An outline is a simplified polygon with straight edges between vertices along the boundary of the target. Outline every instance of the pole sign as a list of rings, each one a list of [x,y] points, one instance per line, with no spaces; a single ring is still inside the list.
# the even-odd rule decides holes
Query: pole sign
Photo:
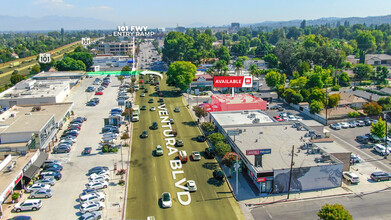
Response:
[[[246,155],[254,155],[267,154],[271,154],[271,149],[258,149],[256,150],[246,150]]]
[[[82,45],[86,46],[90,45],[91,41],[90,38],[82,38],[81,43]]]
[[[51,54],[49,53],[40,53],[39,55],[38,62],[41,63],[45,64],[46,63],[50,63],[51,61]]]
[[[232,166],[232,170],[233,172],[237,172],[237,171],[241,173],[242,171],[242,162],[240,159],[237,164],[237,161],[232,161],[233,165]]]
[[[215,76],[214,79],[214,87],[252,87],[252,76]]]
[[[230,136],[236,136],[240,134],[241,132],[242,134],[242,130],[238,129],[234,129],[236,130],[227,130],[227,134]]]

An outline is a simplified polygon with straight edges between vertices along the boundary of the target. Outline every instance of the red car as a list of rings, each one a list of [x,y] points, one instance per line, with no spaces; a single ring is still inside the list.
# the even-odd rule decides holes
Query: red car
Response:
[[[103,92],[101,91],[99,91],[94,94],[96,95],[103,95]]]
[[[275,119],[280,122],[283,121],[285,120],[283,119],[282,118],[278,116],[274,116],[274,120]]]
[[[141,83],[144,83],[144,81],[142,80],[138,81]]]

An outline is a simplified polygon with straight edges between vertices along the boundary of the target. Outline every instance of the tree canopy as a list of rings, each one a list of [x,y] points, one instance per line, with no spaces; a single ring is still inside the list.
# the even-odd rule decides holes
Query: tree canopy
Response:
[[[182,90],[185,90],[193,80],[195,76],[197,70],[195,65],[189,62],[185,61],[176,61],[170,65],[168,70],[166,74],[167,74],[168,78],[167,79],[167,83],[170,85],[174,85],[178,87]]]
[[[319,210],[317,214],[320,219],[323,220],[353,220],[353,219],[348,210],[345,209],[342,205],[338,204],[326,204],[322,206],[321,210]]]

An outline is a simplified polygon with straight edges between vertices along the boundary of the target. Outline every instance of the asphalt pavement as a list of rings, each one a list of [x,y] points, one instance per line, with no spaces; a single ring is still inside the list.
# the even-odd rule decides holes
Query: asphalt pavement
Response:
[[[133,124],[133,134],[129,175],[129,183],[126,215],[128,219],[145,219],[149,216],[154,216],[158,219],[244,219],[240,209],[226,183],[216,182],[212,176],[213,170],[219,166],[215,160],[209,160],[202,157],[201,161],[192,161],[190,160],[179,169],[173,170],[170,165],[170,160],[176,160],[178,153],[176,152],[170,155],[164,139],[162,126],[167,125],[167,123],[162,123],[159,117],[159,108],[155,111],[149,111],[150,107],[158,107],[158,97],[155,92],[155,87],[148,84],[143,84],[149,90],[145,97],[140,97],[142,90],[138,91],[136,97],[136,104],[140,105],[140,109],[144,104],[148,110],[142,110],[140,116],[140,121]],[[171,126],[178,131],[178,139],[183,139],[184,146],[176,149],[185,150],[190,157],[192,151],[199,151],[203,155],[203,151],[207,146],[206,142],[200,143],[196,141],[196,137],[201,134],[199,128],[195,125],[195,120],[188,111],[184,103],[182,96],[174,92],[175,88],[166,86],[165,79],[160,81],[161,83],[160,87],[164,94],[164,100],[165,106],[160,108],[167,108],[169,118],[173,118],[175,123]],[[179,200],[177,192],[184,192],[184,190],[176,186],[185,184],[185,180],[194,180],[198,188],[196,192],[190,193],[191,197],[191,201],[189,205],[182,205]],[[170,192],[173,199],[173,204],[171,208],[162,208],[160,199],[163,192]],[[156,145],[162,145],[164,150],[164,156],[156,156],[154,152]],[[156,131],[149,128],[154,120],[160,125]],[[149,138],[141,139],[140,136],[143,130],[147,130],[149,134]],[[180,112],[176,113],[173,111],[176,107],[180,107]],[[154,103],[147,103],[150,98],[154,99]],[[178,171],[177,175],[172,171]]]

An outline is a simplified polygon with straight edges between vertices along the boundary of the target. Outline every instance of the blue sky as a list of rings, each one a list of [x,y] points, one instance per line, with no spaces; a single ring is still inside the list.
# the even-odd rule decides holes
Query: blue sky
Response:
[[[152,27],[172,27],[177,25],[182,26],[187,26],[196,23],[206,24],[211,26],[216,25],[225,25],[234,22],[239,22],[245,24],[267,21],[283,21],[297,19],[315,19],[325,17],[349,17],[353,16],[360,17],[384,15],[391,14],[391,0],[385,0],[276,0],[168,0],[19,0],[9,1],[1,0],[0,15],[38,17],[52,15],[97,18],[121,24],[126,23],[126,25],[146,25]]]

